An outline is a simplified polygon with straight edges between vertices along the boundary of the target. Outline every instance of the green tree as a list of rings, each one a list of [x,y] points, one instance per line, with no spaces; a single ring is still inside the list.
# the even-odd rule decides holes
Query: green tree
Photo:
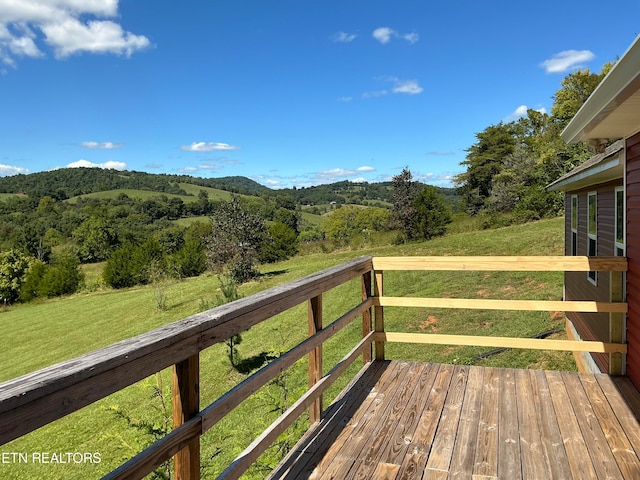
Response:
[[[18,300],[22,285],[25,281],[30,267],[35,263],[35,259],[20,252],[16,249],[5,252],[0,252],[0,304],[11,304]]]
[[[426,186],[414,200],[414,206],[416,215],[415,222],[415,236],[428,240],[438,236],[442,236],[446,231],[446,227],[451,221],[451,215],[449,209],[444,203],[442,199],[437,193],[436,188],[432,186]]]
[[[75,255],[68,251],[56,254],[51,264],[46,266],[42,279],[38,286],[37,293],[38,297],[53,297],[72,294],[76,292],[84,280],[84,274],[80,267],[79,260]]]
[[[268,239],[268,233],[263,219],[243,205],[237,197],[233,197],[229,202],[222,203],[211,218],[212,232],[207,241],[207,258],[210,268],[215,272],[225,272],[240,284],[258,275],[256,264],[256,253],[262,243]]]
[[[490,197],[493,179],[502,169],[505,158],[513,152],[516,144],[517,129],[513,123],[501,123],[497,125],[491,125],[481,132],[476,134],[477,142],[468,149],[466,159],[461,164],[467,167],[466,171],[454,178],[459,187],[459,192],[463,198],[468,213],[475,215],[486,207],[487,199]]]
[[[282,222],[276,221],[268,225],[268,232],[271,240],[262,243],[258,251],[260,262],[270,263],[286,259],[294,256],[298,250],[298,236],[294,230]]]
[[[400,174],[393,177],[392,182],[392,205],[391,217],[392,225],[402,231],[406,238],[410,239],[414,238],[415,228],[415,208],[414,201],[420,190],[419,183],[413,180],[413,176],[408,167],[405,167]]]
[[[78,251],[80,259],[83,263],[90,263],[102,261],[108,258],[110,253],[118,243],[118,239],[113,227],[113,222],[104,217],[100,216],[92,216],[86,220],[77,228],[73,232],[73,236],[78,245]]]
[[[113,251],[105,264],[103,271],[103,278],[107,285],[117,289],[131,287],[137,284],[140,273],[140,269],[135,260],[135,247],[131,244],[127,243]]]

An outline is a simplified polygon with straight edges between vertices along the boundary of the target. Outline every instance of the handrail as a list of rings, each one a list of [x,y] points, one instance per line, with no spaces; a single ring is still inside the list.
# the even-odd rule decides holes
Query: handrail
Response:
[[[403,257],[374,257],[373,262],[377,294],[374,299],[376,310],[376,332],[374,336],[377,350],[376,359],[384,359],[384,342],[502,347],[546,350],[558,350],[578,352],[609,353],[610,374],[622,374],[623,357],[627,352],[627,346],[622,340],[622,315],[628,312],[628,304],[622,300],[623,284],[622,272],[627,271],[628,263],[626,257],[609,257],[551,256],[547,257],[503,256],[471,257],[449,256],[434,257],[429,256]],[[486,299],[393,297],[383,295],[383,273],[390,270],[405,271],[536,271],[540,272],[567,271],[606,271],[610,273],[610,302],[578,301],[506,300]],[[609,314],[610,342],[513,338],[502,337],[450,335],[421,333],[388,332],[384,326],[384,307],[400,307],[398,306],[469,309],[536,311],[604,312]]]
[[[618,365],[627,348],[620,339],[613,338],[620,327],[627,305],[621,298],[622,273],[627,269],[627,259],[618,257],[363,257],[193,316],[87,354],[0,384],[0,445],[10,441],[109,395],[170,366],[174,365],[174,430],[105,477],[109,479],[142,478],[176,453],[176,476],[178,480],[199,478],[199,438],[253,393],[308,354],[310,389],[225,470],[221,478],[237,478],[284,428],[309,407],[311,421],[317,420],[323,392],[361,353],[365,364],[372,360],[371,343],[376,345],[376,359],[384,359],[384,346],[387,341],[583,351],[610,353],[613,364]],[[612,294],[609,302],[385,297],[383,286],[384,270],[553,271],[611,271]],[[396,306],[454,308],[607,312],[611,318],[611,342],[585,342],[389,332],[384,329],[384,308]],[[303,302],[309,303],[309,337],[252,375],[204,408],[199,407],[199,352]],[[362,339],[327,375],[322,375],[321,349],[324,342],[361,316],[363,321]],[[361,276],[362,301],[328,325],[322,326],[322,296],[324,292]],[[371,309],[376,310],[373,330]]]
[[[352,279],[368,275],[372,268],[371,257],[362,257],[351,261],[221,306],[67,361],[19,377],[0,384],[0,446],[107,396],[168,367],[184,362],[208,347],[221,342],[261,322],[313,298]],[[214,424],[215,410],[211,407],[191,414],[184,424],[176,426],[176,430],[148,449],[146,459],[137,458],[135,469],[117,469],[110,478],[141,478],[168,459],[185,445],[202,435],[204,425],[208,428]],[[370,308],[370,299],[355,307],[355,311],[359,313]],[[323,340],[334,328],[316,334]],[[353,310],[345,315],[351,320],[356,316]]]

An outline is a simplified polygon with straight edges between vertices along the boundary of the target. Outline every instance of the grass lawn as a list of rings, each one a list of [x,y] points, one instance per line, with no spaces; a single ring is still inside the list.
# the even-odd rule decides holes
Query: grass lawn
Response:
[[[120,291],[104,290],[4,309],[0,314],[5,348],[0,352],[0,380],[5,380],[115,342],[213,307],[220,295],[216,276],[205,275],[169,285],[166,290],[167,310],[157,311],[153,287],[140,287]],[[100,452],[100,464],[0,464],[0,479],[77,478],[99,478],[153,441],[145,427],[163,427],[165,419],[162,399],[170,403],[170,371],[164,371],[0,448],[0,452]],[[450,235],[429,242],[309,255],[262,267],[262,278],[241,286],[240,293],[245,296],[363,255],[563,255],[563,219],[553,219],[501,229]],[[389,272],[384,275],[386,295],[510,298],[556,300],[562,297],[562,273],[519,272]],[[203,478],[213,478],[276,417],[275,412],[285,400],[289,404],[306,389],[306,360],[301,361],[278,383],[263,388],[202,437]],[[385,308],[385,322],[389,331],[455,333],[527,337],[552,328],[564,328],[563,315],[557,312],[499,312]],[[244,368],[258,367],[262,358],[285,351],[306,337],[306,308],[304,304],[244,332],[238,350]],[[201,408],[247,376],[231,367],[225,345],[216,345],[201,353]],[[393,344],[387,345],[387,358],[472,364],[474,356],[489,349]],[[475,363],[494,366],[576,369],[570,353],[509,351]],[[358,302],[361,294],[357,279],[324,295],[325,326]],[[324,345],[324,368],[328,371],[362,336],[358,320]],[[246,478],[263,478],[265,470],[279,457],[273,448],[246,474]],[[358,361],[325,398],[325,406],[359,367]],[[280,445],[290,443],[305,424],[305,419],[278,440]]]

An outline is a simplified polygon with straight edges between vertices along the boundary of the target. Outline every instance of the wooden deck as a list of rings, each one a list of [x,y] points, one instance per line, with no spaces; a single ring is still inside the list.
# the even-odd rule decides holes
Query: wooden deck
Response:
[[[373,361],[345,390],[270,477],[280,479],[421,479],[598,479],[640,479],[640,395],[626,378],[537,370],[523,370],[401,362]]]

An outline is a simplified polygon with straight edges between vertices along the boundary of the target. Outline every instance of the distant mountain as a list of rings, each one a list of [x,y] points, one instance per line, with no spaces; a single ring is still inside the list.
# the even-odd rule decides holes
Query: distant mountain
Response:
[[[282,198],[287,197],[298,205],[314,205],[334,203],[345,204],[377,205],[381,206],[390,205],[392,197],[392,189],[391,182],[374,183],[345,181],[309,187],[273,190],[245,177],[237,176],[214,178],[205,178],[181,175],[156,174],[133,171],[123,171],[95,168],[65,168],[51,171],[0,177],[0,193],[18,194],[23,193],[32,198],[39,198],[47,196],[62,200],[76,196],[118,189],[129,189],[144,190],[167,194],[192,195],[179,186],[184,183],[247,195]],[[459,199],[454,188],[436,187],[446,202],[455,210]]]
[[[118,189],[136,189],[183,195],[189,194],[179,187],[179,183],[187,183],[249,195],[268,194],[272,192],[269,188],[265,187],[254,181],[245,177],[202,178],[180,175],[155,174],[133,171],[120,171],[111,169],[89,168],[68,168],[28,174],[22,174],[0,178],[0,193],[24,193],[31,197],[39,198],[45,196],[50,196],[60,200],[79,195]]]
[[[392,182],[383,182],[377,183],[342,181],[336,183],[320,185],[309,187],[286,189],[278,190],[279,193],[291,195],[296,203],[302,205],[315,205],[335,202],[339,204],[361,204],[365,205],[390,204],[392,200]],[[455,211],[459,201],[455,188],[436,187],[437,193],[443,196],[445,202]]]

